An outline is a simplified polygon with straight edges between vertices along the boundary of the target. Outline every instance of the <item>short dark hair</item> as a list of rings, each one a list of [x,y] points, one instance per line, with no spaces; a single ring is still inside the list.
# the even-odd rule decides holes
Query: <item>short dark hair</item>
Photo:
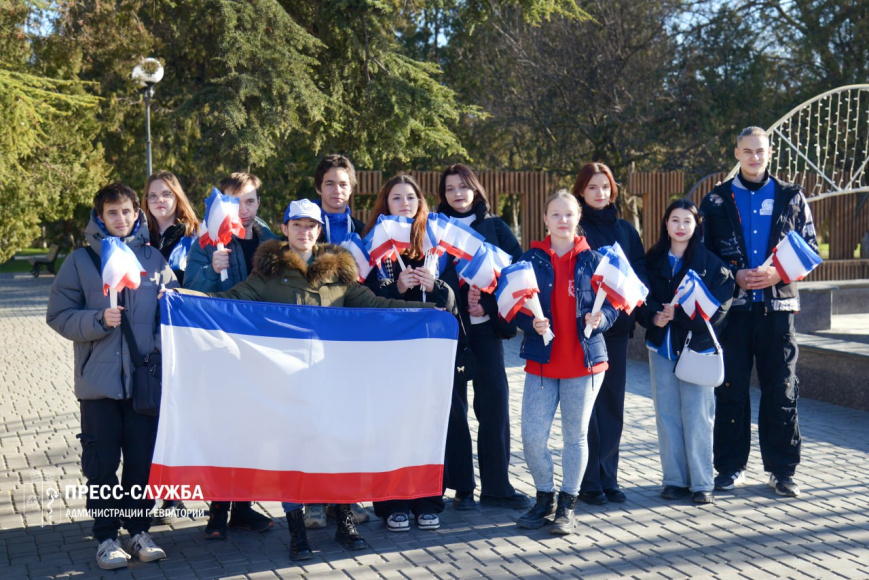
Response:
[[[226,195],[234,195],[249,185],[253,186],[256,192],[257,199],[260,199],[260,189],[262,185],[262,181],[256,176],[252,174],[244,172],[234,172],[228,177],[221,180],[218,185],[218,189]]]
[[[736,140],[737,144],[745,137],[751,136],[766,137],[769,141],[769,133],[761,127],[757,126],[749,126],[742,130],[738,135]]]
[[[357,181],[355,169],[351,161],[346,156],[335,154],[330,154],[321,160],[316,167],[314,179],[315,189],[320,192],[325,175],[329,170],[335,168],[344,169],[348,174],[350,180],[351,188],[355,189],[357,185]]]
[[[98,217],[102,215],[105,203],[121,203],[125,200],[131,201],[135,212],[139,212],[140,206],[138,196],[132,188],[122,183],[112,183],[100,189],[96,194],[94,198],[94,209]]]

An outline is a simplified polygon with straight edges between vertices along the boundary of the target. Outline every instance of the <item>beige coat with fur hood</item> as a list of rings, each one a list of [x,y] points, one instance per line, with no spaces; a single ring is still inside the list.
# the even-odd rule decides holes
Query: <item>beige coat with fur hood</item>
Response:
[[[314,250],[314,260],[306,265],[297,254],[290,250],[286,242],[271,240],[261,244],[255,253],[253,271],[247,280],[236,285],[228,291],[207,294],[212,297],[312,306],[375,308],[433,308],[436,304],[410,302],[377,297],[366,287],[358,283],[358,270],[354,257],[342,247],[329,244],[318,245]],[[194,293],[183,289],[182,293]]]

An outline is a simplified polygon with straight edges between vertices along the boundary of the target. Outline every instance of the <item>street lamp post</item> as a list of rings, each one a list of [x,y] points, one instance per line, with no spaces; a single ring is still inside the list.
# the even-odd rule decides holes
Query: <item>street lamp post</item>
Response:
[[[132,79],[142,87],[143,98],[145,105],[146,154],[146,178],[152,174],[152,160],[150,126],[150,103],[155,91],[155,85],[163,78],[164,70],[162,66],[158,60],[154,58],[147,58],[134,68],[132,75]]]

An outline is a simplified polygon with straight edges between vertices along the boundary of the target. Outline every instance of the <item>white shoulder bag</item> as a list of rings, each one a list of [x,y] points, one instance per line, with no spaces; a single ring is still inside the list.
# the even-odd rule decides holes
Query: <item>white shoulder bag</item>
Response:
[[[715,346],[715,352],[709,353],[702,353],[694,351],[690,347],[692,332],[688,333],[684,346],[677,362],[674,372],[679,379],[686,382],[706,387],[718,387],[724,380],[724,369],[723,350],[708,320],[704,319]]]

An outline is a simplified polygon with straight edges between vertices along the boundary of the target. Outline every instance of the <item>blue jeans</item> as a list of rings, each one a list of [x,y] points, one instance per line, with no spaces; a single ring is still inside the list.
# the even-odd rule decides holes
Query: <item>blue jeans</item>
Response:
[[[653,403],[655,407],[660,456],[663,474],[663,486],[689,487],[693,492],[714,490],[712,451],[715,410],[715,396],[713,387],[704,387],[682,381],[676,377],[674,371],[677,361],[671,361],[650,350],[649,355]]]
[[[526,373],[522,411],[522,436],[525,458],[534,481],[536,490],[542,492],[555,492],[553,464],[548,444],[550,432],[556,409],[561,404],[563,450],[562,455],[563,464],[562,485],[561,490],[571,495],[576,495],[588,461],[587,435],[589,422],[595,399],[603,381],[604,373],[590,376],[567,379],[552,379]]]

